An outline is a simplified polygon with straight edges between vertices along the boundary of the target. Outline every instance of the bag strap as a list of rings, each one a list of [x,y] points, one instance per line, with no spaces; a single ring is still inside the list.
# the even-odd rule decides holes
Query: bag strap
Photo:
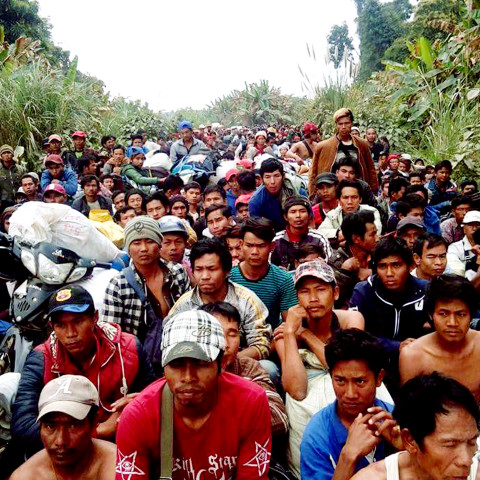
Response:
[[[313,158],[313,152],[310,146],[306,140],[303,140],[303,142],[310,156],[310,158]]]
[[[134,272],[130,265],[121,270],[131,288],[133,288],[135,292],[139,298],[143,305],[148,299],[145,293],[143,286],[139,283],[135,277]]]
[[[161,413],[160,449],[160,475],[159,480],[172,480],[173,454],[173,396],[166,382],[162,390]]]

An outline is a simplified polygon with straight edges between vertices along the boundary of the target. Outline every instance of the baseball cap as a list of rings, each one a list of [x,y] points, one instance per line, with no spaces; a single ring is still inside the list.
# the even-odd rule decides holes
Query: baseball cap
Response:
[[[172,215],[166,215],[158,220],[158,224],[162,235],[170,233],[174,233],[182,235],[186,238],[188,238],[188,234],[187,229],[185,225],[180,218]]]
[[[463,220],[462,225],[470,223],[479,222],[480,222],[480,211],[474,210],[467,212]]]
[[[3,153],[9,152],[9,153],[13,154],[14,152],[13,148],[9,145],[7,144],[5,144],[0,147],[0,156]]]
[[[66,195],[66,192],[63,186],[59,184],[55,183],[52,183],[47,186],[43,194],[45,196],[46,193],[52,191],[54,191],[63,195]]]
[[[225,175],[225,178],[228,182],[232,176],[237,175],[241,172],[237,169],[235,168],[231,168],[233,169],[228,170]]]
[[[318,127],[312,122],[306,122],[303,127],[303,131],[305,135],[313,132],[317,132],[318,131]]]
[[[216,360],[221,352],[225,351],[225,339],[222,327],[217,319],[212,315],[204,311],[192,310],[173,315],[164,325],[163,329],[161,346],[162,354],[162,365],[163,367],[175,359],[184,358],[192,358],[208,362],[212,362]]]
[[[360,129],[358,127],[354,126],[351,128],[351,131],[355,131],[360,132]]]
[[[61,165],[63,165],[63,160],[61,156],[56,154],[51,154],[46,157],[44,162],[45,166],[49,164],[49,163],[53,163]]]
[[[60,135],[56,134],[53,134],[48,137],[48,139],[49,143],[54,140],[56,140],[60,142],[62,142],[62,139]]]
[[[324,183],[334,185],[338,183],[338,180],[335,174],[327,172],[326,172],[318,175],[317,174],[316,181],[316,185],[318,186]]]
[[[39,182],[39,177],[37,173],[33,172],[29,172],[26,174],[32,177],[38,182]]]
[[[71,137],[74,138],[72,137],[77,137],[86,138],[86,133],[82,131],[74,131],[76,132],[72,133]]]
[[[64,413],[78,420],[85,419],[93,406],[99,407],[99,396],[96,388],[92,382],[84,376],[67,374],[69,375],[63,375],[48,382],[43,388],[40,395],[38,404],[39,412],[37,421],[46,415],[55,412]]]
[[[301,279],[307,277],[314,277],[319,279],[324,282],[329,284],[334,283],[336,286],[336,281],[333,269],[326,263],[318,260],[313,261],[304,263],[299,265],[295,272],[294,281],[295,287]]]
[[[128,155],[130,158],[136,155],[141,154],[143,155],[144,154],[144,150],[142,148],[134,146],[130,146],[128,150]]]
[[[273,127],[268,127],[267,130],[268,133],[272,133],[276,134],[277,132],[275,128]]]
[[[59,311],[73,313],[83,313],[89,311],[87,310],[95,311],[95,308],[93,299],[89,292],[82,287],[77,285],[73,285],[71,286],[63,287],[52,294],[49,301],[48,308],[47,318],[50,318],[52,314]]]
[[[236,163],[240,166],[241,166],[246,169],[251,169],[253,165],[253,161],[249,159],[245,158],[240,160]]]
[[[252,196],[252,194],[241,194],[243,195],[239,195],[235,201],[235,206],[237,206],[239,204],[244,204],[248,205]]]
[[[200,124],[198,128],[201,129],[205,129],[206,128],[204,124]]]
[[[406,161],[410,161],[411,163],[412,159],[411,155],[407,154],[406,155],[405,153],[400,155],[400,159]]]
[[[193,127],[191,122],[186,120],[182,120],[184,121],[180,121],[178,125],[178,131],[180,131],[186,128],[187,129],[193,130]]]
[[[405,228],[410,227],[415,227],[420,229],[425,230],[425,227],[423,221],[416,217],[408,216],[399,221],[397,225],[396,231],[399,232]]]

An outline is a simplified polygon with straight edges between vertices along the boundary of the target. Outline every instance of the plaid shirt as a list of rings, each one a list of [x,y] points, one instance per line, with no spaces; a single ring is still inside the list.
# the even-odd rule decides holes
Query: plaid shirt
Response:
[[[239,312],[241,320],[240,330],[242,337],[242,347],[255,347],[258,351],[262,359],[266,358],[270,355],[271,335],[271,327],[266,322],[268,315],[268,311],[266,307],[256,294],[244,286],[228,281],[228,290],[224,301],[235,307]],[[197,286],[193,290],[189,291],[182,295],[171,309],[169,313],[169,318],[174,315],[181,312],[198,309],[203,303]]]
[[[108,322],[120,324],[122,331],[136,335],[138,335],[139,330],[142,323],[146,322],[145,315],[145,310],[140,300],[134,290],[129,284],[124,274],[121,271],[110,280],[106,290],[102,312],[102,320]],[[168,290],[169,294],[169,298],[165,298],[168,304],[173,305],[182,294],[190,289],[190,283],[189,278],[183,266],[179,264],[171,262],[166,262],[161,259],[159,261],[160,266],[164,272],[164,284]],[[142,277],[138,274],[132,261],[130,261],[130,265],[133,269],[136,280],[145,287],[146,294],[146,284]]]

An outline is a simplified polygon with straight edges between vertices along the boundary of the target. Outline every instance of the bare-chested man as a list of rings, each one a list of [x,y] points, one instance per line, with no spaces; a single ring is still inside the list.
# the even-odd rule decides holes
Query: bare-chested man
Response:
[[[467,387],[475,397],[480,402],[480,333],[470,329],[470,322],[476,310],[478,297],[472,284],[465,279],[455,275],[441,275],[432,279],[427,295],[426,307],[434,323],[435,332],[427,335],[416,340],[401,350],[399,366],[402,384],[420,374],[427,374],[436,371],[455,379]]]
[[[291,148],[287,152],[285,157],[295,159],[297,163],[301,166],[299,173],[303,173],[301,170],[308,171],[305,165],[305,160],[313,158],[313,153],[318,142],[321,138],[321,134],[319,134],[317,126],[312,122],[306,122],[303,128],[304,140],[294,143]]]
[[[96,422],[96,414],[99,404],[98,392],[92,382],[82,375],[63,375],[47,383],[43,389],[39,401],[39,420],[41,428],[41,438],[45,448],[36,454],[23,464],[11,475],[10,480],[29,480],[33,478],[37,480],[109,480],[115,478],[116,449],[114,444],[106,441],[92,438],[95,434]]]

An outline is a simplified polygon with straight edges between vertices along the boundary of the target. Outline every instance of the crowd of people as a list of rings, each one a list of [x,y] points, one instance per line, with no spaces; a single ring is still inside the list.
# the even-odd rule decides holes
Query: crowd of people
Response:
[[[139,480],[150,478],[196,479],[297,479],[314,480],[480,479],[476,461],[480,392],[480,334],[477,330],[480,286],[480,196],[475,179],[452,180],[453,167],[448,158],[433,165],[398,151],[371,126],[362,132],[349,108],[334,112],[335,134],[324,140],[317,124],[308,121],[301,127],[275,125],[251,127],[197,126],[183,120],[171,137],[149,140],[144,130],[131,137],[129,145],[121,145],[113,135],[103,136],[99,152],[88,146],[87,135],[79,130],[71,135],[73,149],[64,148],[64,138],[54,133],[43,141],[44,154],[39,172],[22,172],[10,145],[0,147],[1,230],[8,235],[11,216],[28,201],[65,204],[91,219],[101,210],[122,232],[122,247],[130,262],[108,280],[101,309],[96,308],[91,292],[76,284],[65,284],[51,295],[46,313],[49,331],[26,359],[12,406],[11,439],[1,457],[3,478],[96,479]],[[200,164],[216,157],[216,172],[181,168],[188,161]],[[162,158],[162,169],[150,167],[154,158]],[[5,309],[3,323],[13,322]]]

